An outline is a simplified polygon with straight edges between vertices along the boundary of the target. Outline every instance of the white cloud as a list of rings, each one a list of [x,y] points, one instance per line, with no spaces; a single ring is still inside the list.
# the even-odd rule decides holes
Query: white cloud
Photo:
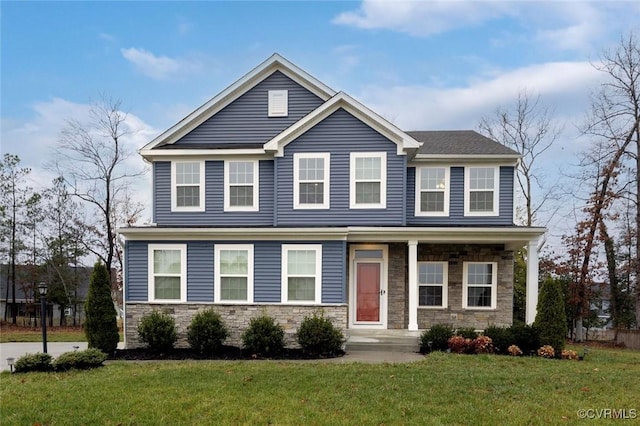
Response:
[[[200,68],[199,63],[196,61],[181,58],[177,59],[164,56],[157,56],[150,52],[143,49],[133,47],[121,49],[122,56],[134,65],[138,71],[145,75],[157,80],[163,80],[179,74],[192,72]]]
[[[406,33],[416,36],[428,36],[445,32],[457,28],[478,23],[501,16],[509,11],[511,6],[506,2],[494,2],[484,3],[472,1],[456,1],[452,2],[438,1],[419,2],[415,1],[386,1],[364,0],[359,9],[354,11],[344,12],[334,18],[333,23],[353,26],[364,29],[388,29]]]

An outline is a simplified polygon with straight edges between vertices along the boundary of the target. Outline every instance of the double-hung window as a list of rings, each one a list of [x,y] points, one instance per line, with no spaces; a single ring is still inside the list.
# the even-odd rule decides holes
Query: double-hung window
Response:
[[[253,245],[215,245],[214,253],[215,263],[214,279],[215,299],[216,302],[238,302],[253,303],[253,272],[254,268],[253,255]]]
[[[465,215],[472,216],[497,216],[499,211],[498,206],[499,167],[465,167]]]
[[[296,245],[282,244],[282,288],[281,300],[285,303],[299,303],[304,304],[317,303],[321,303],[322,269],[322,246],[318,245],[306,244]]]
[[[293,158],[294,164],[294,180],[293,197],[294,209],[328,209],[330,205],[330,153],[296,153]]]
[[[418,262],[418,269],[419,301],[419,307],[436,308],[446,308],[448,304],[447,284],[448,278],[448,266],[447,262]]]
[[[251,161],[225,161],[224,166],[224,211],[258,211],[259,185],[259,161],[255,160]]]
[[[171,173],[172,181],[171,193],[172,199],[172,211],[205,211],[204,189],[205,187],[205,163],[201,161],[182,162],[174,161],[172,164],[172,169]]]
[[[378,152],[374,153],[350,153],[350,208],[386,208],[386,174],[387,164],[385,152]]]
[[[416,172],[416,216],[447,216],[449,213],[449,185],[450,177],[449,168],[445,167],[417,167]]]
[[[153,244],[148,246],[148,276],[149,289],[148,297],[150,302],[186,302],[186,245]]]
[[[497,262],[464,262],[463,267],[463,308],[476,309],[495,309],[497,301]]]

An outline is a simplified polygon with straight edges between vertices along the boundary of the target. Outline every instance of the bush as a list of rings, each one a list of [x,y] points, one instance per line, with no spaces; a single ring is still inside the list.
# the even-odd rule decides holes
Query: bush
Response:
[[[541,346],[537,329],[534,326],[526,325],[522,323],[518,323],[511,326],[510,330],[512,341],[511,343],[517,346],[526,354],[534,353]]]
[[[304,352],[312,356],[329,356],[338,354],[341,350],[344,342],[344,336],[341,330],[335,327],[329,319],[325,317],[323,312],[319,316],[316,312],[311,316],[306,316],[303,320],[297,332],[297,340]]]
[[[108,354],[115,352],[120,337],[116,317],[116,312],[111,295],[111,288],[109,275],[106,266],[100,262],[96,262],[90,280],[89,289],[85,305],[86,318],[85,327],[85,332],[87,339],[89,348],[97,348]]]
[[[188,328],[187,337],[189,343],[192,349],[200,353],[215,353],[220,350],[224,341],[229,335],[229,331],[219,313],[211,309],[207,309],[196,314],[192,320]]]
[[[464,337],[466,339],[470,339],[472,340],[479,336],[478,335],[478,334],[473,327],[464,327],[456,330],[456,335]]]
[[[448,346],[451,352],[460,354],[465,353],[472,353],[473,351],[472,340],[459,335],[456,335],[451,337],[448,341]]]
[[[156,310],[143,316],[140,321],[137,328],[139,339],[150,350],[158,353],[171,351],[177,339],[177,335],[175,325],[175,320],[169,315]]]
[[[420,350],[423,354],[432,350],[445,351],[448,347],[448,341],[454,334],[454,330],[451,326],[440,324],[435,324],[430,329],[423,332],[420,337]],[[431,347],[429,347],[429,342],[431,342]]]
[[[284,347],[284,331],[281,325],[277,324],[273,318],[267,315],[262,315],[251,319],[248,328],[242,333],[243,349],[253,355],[269,356],[280,353]]]
[[[539,330],[540,344],[551,346],[560,354],[565,345],[565,341],[567,334],[567,323],[565,311],[564,300],[562,290],[559,282],[551,278],[547,278],[543,283],[540,292],[535,321],[535,327]]]
[[[473,351],[477,354],[487,354],[494,353],[494,349],[493,342],[491,338],[485,335],[476,337],[472,342]]]
[[[566,349],[561,351],[561,355],[562,359],[574,360],[578,360],[579,359],[578,355],[576,351]]]
[[[555,357],[555,351],[553,347],[549,345],[545,345],[541,347],[537,350],[537,352],[538,356],[550,359]]]
[[[492,340],[495,352],[502,354],[506,354],[508,349],[514,342],[513,336],[510,327],[488,326],[484,331],[484,335],[490,337]]]
[[[72,369],[89,369],[101,366],[107,358],[108,355],[96,348],[91,348],[81,351],[66,352],[57,357],[53,363],[53,368],[57,371],[64,371]]]
[[[510,345],[507,349],[508,354],[512,356],[519,356],[523,354],[522,350],[517,346],[515,345]]]
[[[43,353],[36,353],[34,354],[27,354],[17,359],[14,364],[14,369],[16,373],[37,372],[35,371],[41,372],[52,371],[52,359],[51,355]]]

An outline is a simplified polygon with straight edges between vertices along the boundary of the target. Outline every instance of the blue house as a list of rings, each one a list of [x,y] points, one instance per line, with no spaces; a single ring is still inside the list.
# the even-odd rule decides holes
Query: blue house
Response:
[[[233,331],[230,341],[237,344],[250,318],[265,312],[279,320],[291,340],[303,317],[320,309],[345,331],[395,330],[410,333],[441,323],[483,329],[489,324],[512,324],[514,250],[528,247],[527,322],[533,322],[537,300],[538,274],[537,241],[545,232],[544,228],[514,226],[514,173],[520,156],[512,150],[473,131],[404,131],[343,92],[335,91],[276,53],[268,59],[138,151],[153,169],[153,225],[120,229],[125,242],[125,333],[128,348],[138,346],[136,326],[141,316],[157,308],[173,315],[183,340],[190,320],[198,310],[214,307]]]

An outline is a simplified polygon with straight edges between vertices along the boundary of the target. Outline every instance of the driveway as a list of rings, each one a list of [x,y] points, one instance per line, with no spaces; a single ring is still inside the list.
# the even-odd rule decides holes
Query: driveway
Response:
[[[12,357],[17,360],[17,359],[25,354],[43,352],[43,347],[42,342],[23,342],[19,343],[0,343],[0,371],[9,371],[10,369],[6,359]],[[73,351],[76,349],[82,350],[87,348],[87,342],[48,342],[47,344],[48,354],[52,355],[54,358],[63,353]]]

